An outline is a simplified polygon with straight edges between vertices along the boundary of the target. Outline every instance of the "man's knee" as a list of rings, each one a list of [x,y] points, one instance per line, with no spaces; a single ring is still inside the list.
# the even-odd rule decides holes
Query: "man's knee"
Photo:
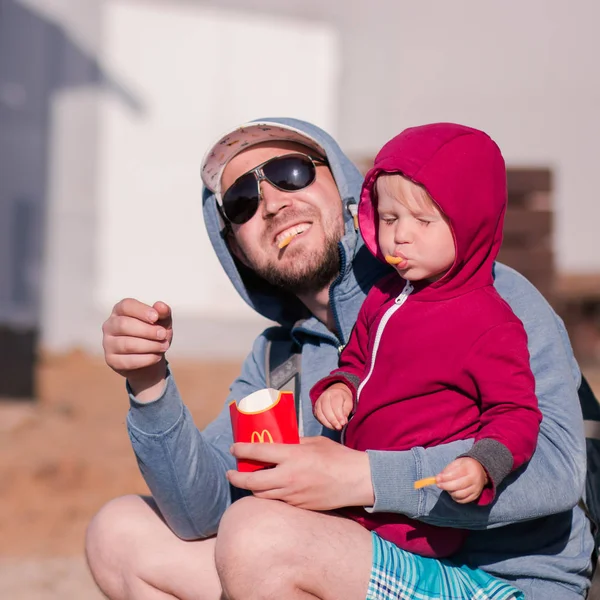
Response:
[[[85,551],[88,564],[95,579],[103,589],[107,586],[114,586],[124,565],[123,561],[137,554],[131,552],[132,545],[136,543],[136,539],[143,531],[144,523],[148,518],[145,513],[154,514],[152,508],[141,498],[137,496],[124,496],[110,501],[93,517],[87,529],[85,543]]]
[[[123,598],[154,596],[157,590],[172,597],[205,599],[220,598],[221,590],[214,563],[214,538],[189,542],[182,541],[169,529],[159,513],[152,499],[135,496],[126,496],[111,501],[102,508],[90,523],[86,538],[86,554],[92,575],[100,588],[110,599],[119,600]]]
[[[112,500],[102,507],[98,513],[93,517],[87,529],[86,536],[86,552],[96,552],[108,544],[113,551],[117,551],[131,539],[132,530],[137,529],[141,511],[149,508],[139,496],[124,496]]]
[[[236,597],[236,589],[247,589],[248,585],[260,586],[264,593],[264,586],[273,584],[282,585],[282,581],[273,581],[273,568],[283,560],[288,567],[293,563],[291,552],[297,542],[294,531],[298,524],[294,516],[301,511],[279,502],[247,497],[236,502],[227,510],[221,521],[217,537],[215,555],[217,570],[226,591]]]
[[[257,558],[264,559],[266,553],[272,552],[275,547],[279,548],[288,542],[293,543],[288,534],[295,526],[294,513],[299,510],[279,502],[259,499],[252,497],[246,497],[232,504],[221,519],[217,539],[217,553],[222,554],[237,554],[246,555],[249,549]]]

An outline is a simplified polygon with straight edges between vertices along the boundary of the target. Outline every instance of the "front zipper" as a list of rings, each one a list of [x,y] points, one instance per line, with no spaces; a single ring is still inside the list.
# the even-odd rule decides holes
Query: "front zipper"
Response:
[[[365,378],[358,387],[356,401],[354,409],[348,421],[342,430],[340,442],[345,445],[346,432],[349,423],[356,411],[356,407],[358,404],[361,392],[371,376],[374,369],[376,356],[382,335],[385,327],[387,323],[396,311],[403,305],[414,288],[410,282],[407,281],[401,293],[396,298],[393,305],[385,312],[378,326],[371,359],[371,363],[369,372]]]
[[[409,295],[415,289],[409,281],[407,281],[400,295],[395,299],[394,303],[385,313],[378,326],[372,353],[370,369],[366,377],[359,386],[357,392],[356,404],[358,404],[362,390],[369,380],[373,372],[375,364],[378,349],[384,329],[390,319],[393,315],[406,301]]]

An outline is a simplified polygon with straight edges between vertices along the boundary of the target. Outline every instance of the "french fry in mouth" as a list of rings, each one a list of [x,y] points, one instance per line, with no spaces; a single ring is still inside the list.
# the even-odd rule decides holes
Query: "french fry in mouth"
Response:
[[[294,236],[295,235],[290,235],[285,238],[278,244],[278,248],[281,249],[285,248],[292,240]]]
[[[398,256],[387,255],[386,254],[385,259],[387,263],[393,265],[397,265],[405,261],[406,260],[402,257]]]

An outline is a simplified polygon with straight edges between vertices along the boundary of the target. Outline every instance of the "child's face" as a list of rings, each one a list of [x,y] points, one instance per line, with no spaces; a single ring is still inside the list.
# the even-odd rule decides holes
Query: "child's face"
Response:
[[[424,190],[409,180],[399,175],[385,175],[379,177],[376,183],[377,195],[377,209],[379,217],[379,246],[383,255],[402,259],[395,267],[402,277],[411,281],[429,280],[434,281],[440,278],[450,269],[455,259],[455,246],[451,228],[437,206],[429,197]]]

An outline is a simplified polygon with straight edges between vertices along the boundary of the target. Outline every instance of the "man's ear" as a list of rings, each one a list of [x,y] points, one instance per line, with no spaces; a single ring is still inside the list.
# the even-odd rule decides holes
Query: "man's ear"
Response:
[[[232,254],[243,264],[247,267],[251,268],[251,267],[243,251],[239,245],[231,228],[228,229],[225,235],[225,240]]]

